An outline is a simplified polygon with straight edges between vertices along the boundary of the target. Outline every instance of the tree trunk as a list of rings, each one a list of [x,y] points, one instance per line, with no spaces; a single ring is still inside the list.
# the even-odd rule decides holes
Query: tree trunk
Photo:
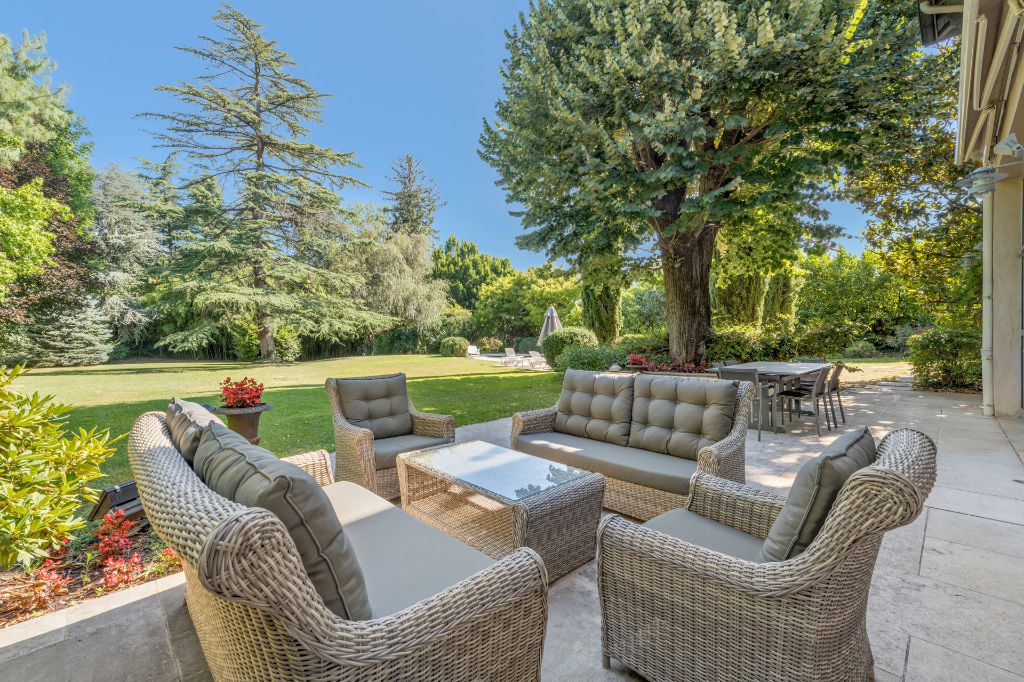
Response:
[[[257,312],[256,321],[260,346],[260,359],[266,361],[273,361],[276,356],[276,350],[271,323],[271,315],[269,310],[261,307]],[[261,265],[253,265],[254,288],[261,290],[267,288],[264,269]]]
[[[664,236],[659,240],[666,295],[666,313],[669,336],[669,349],[673,360],[679,362],[692,362],[701,360],[705,352],[704,342],[711,326],[710,275],[713,250],[718,229],[717,225],[705,223],[695,230]]]

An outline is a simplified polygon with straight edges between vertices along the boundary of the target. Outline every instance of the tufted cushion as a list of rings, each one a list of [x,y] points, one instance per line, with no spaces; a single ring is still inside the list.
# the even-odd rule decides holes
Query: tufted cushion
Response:
[[[220,424],[211,424],[204,430],[200,444],[203,453],[197,473],[211,490],[240,504],[266,509],[276,515],[286,527],[296,547],[309,578],[329,609],[341,617],[352,620],[371,618],[371,609],[361,566],[327,495],[310,475],[295,465],[281,460],[272,453],[258,446],[233,441],[228,430]],[[231,443],[210,455],[206,450],[215,448],[214,444]]]
[[[208,424],[214,422],[220,423],[219,418],[200,404],[173,398],[165,410],[166,424],[174,444],[186,462],[192,465],[203,428]]]
[[[554,431],[624,446],[628,443],[633,401],[634,374],[601,373],[570,369],[565,372],[561,396],[557,408]]]
[[[355,426],[372,430],[375,439],[412,434],[413,427],[406,384],[406,376],[402,374],[395,374],[386,377],[346,378],[332,380],[339,399],[344,417]]]
[[[700,449],[725,438],[732,429],[738,382],[681,378],[641,374],[636,377],[629,441],[630,447],[696,460]]]
[[[876,449],[874,439],[867,427],[860,427],[834,440],[819,456],[804,463],[797,475],[784,506],[771,527],[758,556],[757,561],[780,561],[797,556],[809,546],[823,525],[841,488],[856,471],[875,463]]]

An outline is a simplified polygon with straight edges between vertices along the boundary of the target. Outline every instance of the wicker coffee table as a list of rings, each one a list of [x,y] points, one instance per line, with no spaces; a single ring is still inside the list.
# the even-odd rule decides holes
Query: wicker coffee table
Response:
[[[400,454],[397,461],[402,507],[408,513],[457,538],[493,558],[501,558],[524,546],[534,549],[544,560],[550,582],[595,558],[597,528],[601,514],[605,480],[602,476],[481,441],[468,441]]]

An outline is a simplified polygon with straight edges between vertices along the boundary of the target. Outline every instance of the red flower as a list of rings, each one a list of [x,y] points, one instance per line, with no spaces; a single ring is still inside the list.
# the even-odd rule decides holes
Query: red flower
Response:
[[[136,578],[143,570],[142,566],[141,559],[138,553],[134,553],[127,559],[120,557],[109,557],[104,561],[103,570],[104,577],[103,578],[104,586],[110,588],[116,587],[122,584],[130,582]]]
[[[259,404],[265,386],[248,377],[244,377],[240,380],[233,382],[228,376],[220,386],[222,399],[225,407],[235,408],[252,407]]]
[[[125,551],[131,548],[131,541],[128,534],[135,524],[129,519],[124,518],[124,511],[120,509],[115,512],[105,514],[101,523],[100,528],[93,533],[97,540],[96,547],[102,560],[106,560],[110,558],[119,556]]]

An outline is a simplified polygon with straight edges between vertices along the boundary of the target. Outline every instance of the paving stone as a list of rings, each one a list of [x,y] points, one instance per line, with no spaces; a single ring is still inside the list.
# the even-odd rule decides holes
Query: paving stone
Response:
[[[0,629],[0,666],[4,662],[56,642],[62,641],[65,636],[65,626],[67,622],[67,613],[64,609],[58,612],[43,615],[5,628]]]
[[[1012,556],[1024,557],[1024,525],[993,520],[985,518],[938,509],[930,509],[928,517],[927,536]],[[1024,519],[1019,520],[1024,524]]]
[[[971,680],[983,680],[987,682],[1021,682],[1024,678],[1009,671],[995,667],[917,638],[911,640],[905,678],[906,682],[963,682]]]
[[[160,616],[160,604],[157,595],[155,583],[151,581],[127,589],[114,592],[101,599],[88,600],[67,609],[66,637],[70,638],[91,630],[107,626],[120,620],[133,617],[142,611],[155,610]]]
[[[937,483],[934,487],[926,502],[927,506],[965,514],[983,517],[1010,523],[1019,523],[1024,517],[1024,500],[1015,499],[956,489]]]
[[[919,569],[929,510],[925,509],[914,522],[888,532],[884,535],[878,557],[878,564],[885,565],[897,570],[917,575]]]
[[[1009,555],[929,537],[925,539],[920,574],[924,576],[1024,605],[1024,558]]]

